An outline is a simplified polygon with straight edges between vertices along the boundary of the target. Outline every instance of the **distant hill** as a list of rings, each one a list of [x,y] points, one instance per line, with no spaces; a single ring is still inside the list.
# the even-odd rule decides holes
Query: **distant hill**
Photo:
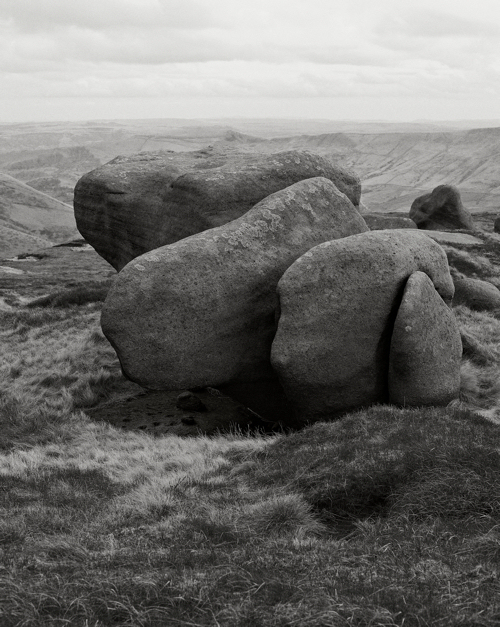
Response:
[[[8,257],[37,248],[61,242],[74,237],[78,234],[76,227],[72,206],[66,204],[30,187],[8,175],[0,173],[0,258]]]
[[[0,125],[0,170],[70,205],[74,186],[83,174],[119,155],[128,155],[142,151],[164,150],[185,151],[220,144],[240,150],[278,151],[296,148],[313,151],[353,168],[362,178],[366,204],[376,211],[407,211],[414,197],[446,181],[458,185],[466,203],[473,212],[486,211],[495,212],[500,209],[499,182],[500,122],[492,121],[492,128],[468,129],[468,122],[411,123],[363,122],[320,120],[229,119],[225,120],[178,120],[164,119]]]
[[[465,206],[475,213],[500,214],[500,121],[491,121],[492,128],[470,128],[473,122],[401,123],[318,120],[232,119],[221,120],[183,120],[163,119],[17,124],[0,124],[0,225],[0,256],[5,256],[6,249],[30,249],[31,236],[50,243],[75,234],[71,205],[74,186],[82,175],[119,155],[128,155],[144,151],[187,151],[200,149],[209,145],[227,150],[276,152],[289,149],[307,150],[321,154],[334,162],[351,168],[360,175],[363,185],[363,201],[370,211],[407,213],[413,200],[439,184],[450,183],[459,186]]]
[[[461,131],[422,133],[336,133],[316,135],[300,135],[267,139],[261,139],[236,133],[228,134],[215,145],[225,146],[229,145],[238,150],[274,152],[293,149],[316,152],[339,164],[352,168],[360,175],[363,185],[363,201],[371,210],[386,212],[407,212],[413,200],[419,195],[431,190],[439,184],[447,183],[459,186],[465,206],[475,213],[483,212],[500,213],[500,128]]]

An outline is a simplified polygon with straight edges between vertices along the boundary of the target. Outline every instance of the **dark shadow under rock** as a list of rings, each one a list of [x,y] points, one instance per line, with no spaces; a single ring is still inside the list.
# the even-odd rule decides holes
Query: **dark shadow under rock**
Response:
[[[107,422],[116,427],[132,430],[137,430],[160,436],[168,435],[185,436],[211,435],[220,432],[227,432],[236,429],[265,432],[272,432],[280,429],[280,424],[264,420],[256,413],[213,388],[195,389],[195,394],[206,407],[206,411],[200,412],[178,409],[177,400],[182,390],[172,391],[150,391],[122,400],[105,403],[95,408],[84,410],[92,420]]]

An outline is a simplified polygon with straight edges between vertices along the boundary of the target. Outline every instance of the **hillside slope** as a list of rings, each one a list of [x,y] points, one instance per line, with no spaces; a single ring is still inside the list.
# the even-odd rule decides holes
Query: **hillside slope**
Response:
[[[473,212],[499,212],[500,205],[500,128],[446,132],[418,133],[340,133],[283,137],[265,140],[236,133],[228,133],[218,145],[230,145],[238,150],[271,152],[294,149],[310,150],[355,170],[361,177],[363,184],[363,202],[371,209],[377,211],[407,211],[415,197],[443,183],[455,184],[460,188],[465,205]]]
[[[0,173],[0,258],[5,258],[35,248],[53,243],[58,243],[76,236],[78,232],[76,226],[72,207],[37,190],[6,174]]]
[[[239,119],[217,120],[176,120],[162,119],[0,125],[0,170],[64,202],[71,204],[74,185],[83,174],[119,155],[128,155],[143,151],[163,150],[188,151],[219,144],[239,150],[272,151],[304,149],[319,153],[356,170],[364,182],[365,201],[375,211],[407,211],[413,199],[419,194],[445,182],[458,184],[472,211],[496,211],[500,204],[498,189],[499,171],[496,162],[500,147],[500,127],[459,130],[460,125],[419,123],[404,124],[345,122],[322,120],[251,120]]]

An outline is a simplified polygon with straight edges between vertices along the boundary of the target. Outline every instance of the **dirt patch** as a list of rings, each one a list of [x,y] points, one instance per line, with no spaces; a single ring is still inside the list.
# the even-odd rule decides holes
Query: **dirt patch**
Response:
[[[172,391],[148,391],[123,400],[108,403],[84,411],[93,420],[109,422],[113,426],[129,430],[139,430],[155,435],[197,436],[201,434],[207,435],[234,430],[272,432],[280,428],[278,424],[266,421],[249,409],[213,388],[192,391],[205,407],[205,411],[182,410],[177,407],[177,399],[184,390]]]
[[[1,272],[9,274],[18,274],[16,275],[24,274],[24,271],[20,269],[7,266],[0,266],[0,272]]]

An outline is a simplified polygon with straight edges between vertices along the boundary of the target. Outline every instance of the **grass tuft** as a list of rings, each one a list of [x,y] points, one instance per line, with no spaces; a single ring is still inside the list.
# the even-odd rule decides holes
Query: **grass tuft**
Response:
[[[290,493],[289,494],[275,495],[251,505],[244,512],[241,522],[250,526],[255,532],[281,536],[291,533],[298,537],[304,537],[313,534],[319,534],[324,531],[324,527],[314,515],[310,506],[302,495]]]
[[[30,308],[44,308],[48,307],[63,308],[74,306],[79,306],[90,303],[99,303],[104,301],[108,293],[111,281],[105,281],[91,282],[75,287],[55,292],[35,299],[26,304],[25,307]]]
[[[487,257],[475,254],[449,246],[444,246],[450,267],[452,271],[456,271],[461,274],[472,278],[476,278],[484,280],[488,280],[497,276],[498,272],[495,265]]]

